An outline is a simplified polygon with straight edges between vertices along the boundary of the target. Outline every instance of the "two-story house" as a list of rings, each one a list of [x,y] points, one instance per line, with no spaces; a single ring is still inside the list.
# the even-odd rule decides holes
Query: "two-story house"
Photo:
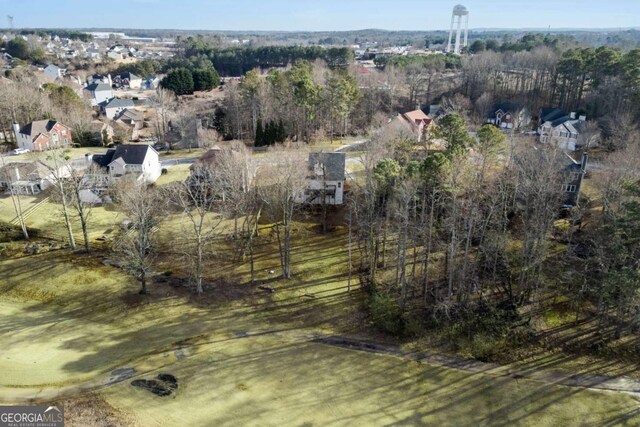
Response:
[[[143,180],[150,184],[155,182],[161,174],[161,166],[158,153],[152,146],[144,144],[122,144],[113,149],[109,149],[106,153],[91,156],[91,161],[98,166],[102,173],[109,177],[104,181],[109,182],[125,176],[131,176],[139,180]]]
[[[588,154],[584,151],[580,162],[577,161],[572,157],[567,154],[569,162],[565,168],[565,182],[562,183],[562,190],[565,194],[565,198],[564,202],[566,207],[573,207],[578,203],[583,181],[587,171],[588,159]]]
[[[130,72],[125,72],[118,75],[114,76],[113,80],[114,84],[118,87],[127,87],[133,89],[140,89],[142,85],[142,78]]]
[[[485,123],[492,124],[502,129],[512,129],[516,130],[527,127],[531,124],[531,115],[527,107],[521,104],[506,102],[505,103],[495,104],[492,109]]]
[[[125,109],[134,109],[134,103],[132,100],[128,99],[113,98],[113,99],[103,102],[102,107],[106,116],[110,120],[115,120]]]
[[[40,120],[29,123],[21,128],[17,123],[13,124],[14,131],[18,147],[34,151],[43,151],[49,149],[67,146],[70,146],[73,142],[71,134],[71,129],[67,126],[55,120]]]
[[[579,135],[586,122],[586,116],[582,116],[576,117],[575,111],[567,115],[558,109],[546,109],[541,112],[538,130],[539,138],[540,143],[555,145],[562,149],[575,152],[578,142]]]
[[[298,198],[301,203],[309,204],[343,205],[344,201],[345,168],[346,164],[346,157],[345,153],[332,152],[328,153],[321,152],[319,153],[309,153],[308,166],[310,173],[307,186],[304,193],[304,197]]]
[[[85,89],[87,93],[90,100],[91,106],[97,106],[110,100],[114,98],[111,86],[107,83],[99,83],[95,82],[88,85]]]
[[[409,112],[398,114],[396,118],[391,123],[392,126],[397,126],[401,128],[404,128],[410,132],[415,138],[417,142],[421,142],[426,135],[433,121],[433,120],[420,109],[417,109]]]

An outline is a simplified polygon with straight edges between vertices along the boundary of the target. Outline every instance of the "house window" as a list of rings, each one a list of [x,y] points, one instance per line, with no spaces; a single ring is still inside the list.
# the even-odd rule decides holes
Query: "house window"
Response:
[[[338,182],[337,186],[339,187],[337,188],[341,188],[341,182]]]
[[[64,144],[69,144],[69,142],[68,138],[64,138]]]
[[[562,191],[570,193],[575,193],[576,191],[576,185],[572,185],[564,184],[562,186]]]
[[[67,133],[67,131],[65,130],[63,130],[61,131],[62,135],[66,135]]]

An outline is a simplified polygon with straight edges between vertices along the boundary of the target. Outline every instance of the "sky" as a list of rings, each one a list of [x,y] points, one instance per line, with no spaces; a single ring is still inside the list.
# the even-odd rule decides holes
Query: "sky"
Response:
[[[109,0],[97,1],[75,0],[0,0],[1,27],[8,27],[5,15],[13,15],[15,28],[89,28],[138,28],[206,30],[276,30],[295,31],[352,30],[370,28],[393,30],[436,30],[449,29],[452,7],[458,2],[445,0],[187,0]],[[470,11],[469,28],[600,28],[617,28],[640,27],[640,0],[462,0]]]

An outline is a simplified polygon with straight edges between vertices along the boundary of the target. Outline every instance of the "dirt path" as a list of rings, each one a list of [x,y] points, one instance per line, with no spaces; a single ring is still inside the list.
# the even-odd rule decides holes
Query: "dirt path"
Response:
[[[533,368],[525,369],[449,356],[419,352],[406,351],[399,348],[340,336],[329,336],[310,339],[314,342],[356,350],[396,356],[411,360],[454,369],[476,374],[482,374],[519,379],[527,379],[553,385],[559,385],[569,387],[576,387],[594,390],[600,390],[640,394],[640,380],[623,377],[613,377],[584,374],[569,374],[553,370]]]
[[[629,393],[640,395],[640,380],[622,377],[612,377],[582,374],[572,375],[554,370],[534,368],[525,369],[488,363],[449,356],[405,350],[398,347],[342,336],[331,336],[318,334],[312,331],[265,331],[259,332],[235,331],[233,339],[248,339],[264,336],[277,337],[284,342],[295,343],[307,342],[343,348],[349,350],[392,356],[440,367],[454,369],[474,374],[530,380],[546,384],[585,389]],[[170,369],[171,365],[204,352],[216,349],[221,343],[220,337],[200,337],[191,343],[189,339],[175,343],[171,349],[163,349],[156,354],[151,353],[138,360],[132,361],[126,365],[111,370],[90,380],[56,387],[0,387],[0,393],[7,402],[15,403],[45,401],[70,397],[100,390],[121,382],[138,378],[161,369]]]

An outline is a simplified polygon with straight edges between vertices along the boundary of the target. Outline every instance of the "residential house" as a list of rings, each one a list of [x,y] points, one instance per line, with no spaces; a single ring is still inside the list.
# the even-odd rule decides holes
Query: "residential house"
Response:
[[[64,58],[68,60],[71,60],[77,57],[78,57],[79,53],[78,51],[73,49],[68,49],[70,50],[66,50],[64,54]]]
[[[565,207],[572,207],[578,204],[580,192],[582,188],[582,183],[587,171],[588,159],[588,154],[584,151],[580,163],[566,153],[569,162],[565,169],[565,174],[566,178],[564,183],[562,183],[562,190],[565,195]]]
[[[98,60],[101,58],[101,54],[99,49],[93,48],[89,48],[88,50],[87,48],[86,54],[88,58],[94,60]]]
[[[435,120],[442,116],[446,114],[446,112],[442,107],[440,104],[433,104],[429,106],[429,112],[428,116]]]
[[[134,89],[140,89],[142,85],[142,78],[130,72],[126,72],[115,76],[113,79],[114,84],[118,87],[122,87]]]
[[[110,74],[106,75],[98,74],[94,74],[88,77],[87,78],[87,84],[97,83],[101,83],[108,84],[112,88],[113,84]]]
[[[155,182],[161,174],[161,166],[158,153],[152,146],[144,144],[122,144],[113,149],[109,149],[105,154],[97,154],[92,156],[91,160],[102,172],[102,182],[110,183],[124,176],[131,176],[138,180],[143,180],[150,184]]]
[[[416,110],[400,114],[392,121],[392,125],[399,126],[409,131],[415,137],[417,142],[421,142],[426,135],[433,121],[430,117],[425,114],[421,109],[416,109]]]
[[[527,107],[522,104],[507,102],[494,105],[491,112],[485,122],[485,123],[492,124],[502,129],[510,129],[517,130],[523,128],[525,128],[531,124],[531,115]]]
[[[346,154],[335,152],[327,153],[309,153],[308,165],[310,173],[308,183],[304,193],[304,197],[297,200],[306,204],[317,204],[340,205],[344,204],[344,192],[345,176]]]
[[[144,114],[141,112],[134,109],[125,109],[116,117],[115,123],[126,127],[131,133],[131,139],[136,140],[140,136],[138,131],[142,129],[144,125]]]
[[[114,133],[113,127],[107,123],[99,120],[94,120],[90,123],[89,127],[92,137],[93,141],[99,141],[101,144],[106,145],[111,142],[113,137]]]
[[[125,109],[130,109],[134,108],[134,104],[132,100],[128,99],[113,98],[109,101],[103,103],[103,109],[107,118],[111,120],[115,120]]]
[[[92,106],[97,106],[101,104],[106,103],[114,98],[112,89],[110,85],[106,83],[95,83],[95,82],[88,85],[85,89],[87,92]]]
[[[38,162],[25,162],[10,162],[0,167],[0,191],[4,192],[10,191],[14,194],[21,194],[28,195],[37,194],[51,186],[54,181],[53,173],[45,166]]]
[[[71,129],[67,126],[55,120],[40,120],[29,123],[21,128],[16,122],[13,126],[18,148],[26,148],[31,151],[40,151],[65,146],[70,146],[73,142],[71,133]]]
[[[45,76],[53,80],[61,79],[63,78],[66,71],[66,69],[61,68],[53,64],[49,64],[44,70],[44,72]]]
[[[576,117],[575,111],[567,115],[561,115],[562,111],[558,109],[554,109],[545,114],[541,114],[539,128],[538,126],[539,141],[546,144],[548,143],[553,144],[564,150],[575,151],[578,143],[578,137],[583,128],[586,123],[586,116],[582,116]]]
[[[156,90],[160,85],[160,78],[156,76],[150,76],[143,82],[142,89],[151,90]]]
[[[123,59],[123,57],[122,53],[113,51],[109,51],[107,54],[107,57],[114,60],[118,61]]]

